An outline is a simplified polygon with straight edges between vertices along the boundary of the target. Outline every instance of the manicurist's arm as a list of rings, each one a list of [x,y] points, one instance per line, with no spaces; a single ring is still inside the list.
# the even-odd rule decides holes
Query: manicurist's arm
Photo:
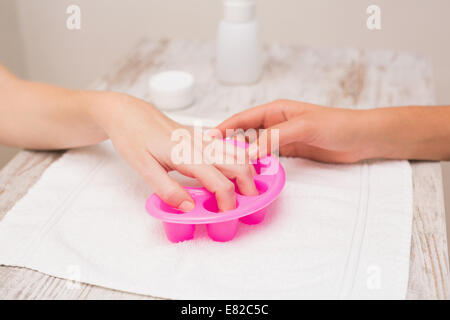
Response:
[[[265,154],[270,151],[271,146],[270,137],[278,135],[271,135],[271,130],[277,129],[279,136],[280,154],[287,156],[298,156],[325,162],[350,163],[372,158],[400,159],[450,160],[450,106],[397,107],[363,110],[332,108],[314,105],[306,103],[286,100],[280,100],[247,110],[233,116],[222,123],[219,128],[224,134],[227,128],[257,128],[268,129],[261,133],[259,140],[252,145],[253,156]]]
[[[71,90],[45,84],[26,81],[16,77],[0,65],[0,144],[33,149],[63,149],[94,144],[109,138],[122,156],[132,167],[136,169],[158,195],[167,203],[184,211],[193,210],[194,203],[187,191],[183,188],[166,173],[171,170],[177,170],[186,175],[196,178],[209,190],[215,194],[220,210],[232,210],[236,205],[234,184],[229,180],[234,178],[242,194],[256,195],[257,191],[253,181],[254,168],[248,164],[230,163],[226,164],[214,163],[175,163],[172,158],[172,149],[177,143],[170,138],[175,129],[187,129],[168,118],[153,106],[145,101],[121,93]],[[192,153],[203,152],[193,145]]]

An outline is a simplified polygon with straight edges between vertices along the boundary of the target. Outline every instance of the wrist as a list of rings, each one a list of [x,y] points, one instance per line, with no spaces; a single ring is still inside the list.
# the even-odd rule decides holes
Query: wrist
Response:
[[[87,113],[90,118],[97,127],[104,132],[105,135],[109,136],[115,132],[119,127],[123,127],[124,123],[142,114],[152,113],[156,119],[161,113],[150,104],[142,100],[126,94],[115,92],[90,92],[93,96],[92,103],[88,103]]]
[[[87,93],[90,95],[89,103],[86,103],[86,113],[90,120],[101,130],[107,133],[114,124],[114,118],[119,117],[119,108],[128,104],[128,96],[121,93],[105,91],[104,92],[91,91]]]
[[[391,107],[389,108],[383,108],[367,110],[366,119],[366,123],[368,134],[368,142],[370,153],[370,158],[401,159],[411,159],[417,157],[418,149],[423,148],[423,141],[428,139],[426,132],[423,132],[422,128],[419,124],[424,115],[421,114],[422,108],[406,107]],[[419,111],[418,115],[416,111]]]
[[[360,144],[361,152],[360,156],[361,160],[366,159],[389,158],[395,158],[395,150],[397,150],[396,143],[395,131],[391,129],[396,128],[395,119],[391,113],[382,108],[377,109],[359,110],[357,120],[360,124]]]
[[[79,105],[81,108],[82,115],[86,123],[88,123],[93,135],[95,135],[97,140],[101,141],[108,138],[107,125],[107,119],[113,112],[114,106],[118,104],[118,99],[121,94],[113,92],[95,91],[80,91],[80,100]]]

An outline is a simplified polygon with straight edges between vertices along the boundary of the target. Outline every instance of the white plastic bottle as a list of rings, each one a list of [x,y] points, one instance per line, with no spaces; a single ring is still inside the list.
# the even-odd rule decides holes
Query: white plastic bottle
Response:
[[[255,0],[224,0],[224,15],[219,27],[217,41],[217,73],[220,81],[227,84],[251,84],[257,82],[260,78],[262,74],[262,68],[261,45],[259,24],[256,18],[256,5]]]

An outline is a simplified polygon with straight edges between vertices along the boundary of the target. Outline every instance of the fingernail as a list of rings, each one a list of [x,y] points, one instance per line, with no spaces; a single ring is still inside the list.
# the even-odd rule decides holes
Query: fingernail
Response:
[[[182,202],[178,207],[181,211],[187,212],[192,211],[195,207],[195,205],[191,202],[186,200]]]
[[[216,128],[210,128],[212,129],[207,129],[205,132],[205,136],[212,138],[221,139],[222,139],[222,134],[220,130]]]

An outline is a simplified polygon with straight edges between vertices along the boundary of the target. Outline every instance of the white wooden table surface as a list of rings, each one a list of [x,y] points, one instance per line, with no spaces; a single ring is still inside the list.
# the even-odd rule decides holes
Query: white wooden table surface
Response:
[[[434,104],[433,81],[428,60],[414,54],[383,51],[366,52],[352,49],[318,49],[284,46],[273,44],[265,47],[264,53],[266,61],[264,77],[257,85],[233,87],[220,85],[215,78],[214,67],[214,46],[212,42],[189,41],[148,41],[144,40],[109,73],[94,85],[92,89],[122,91],[147,100],[150,99],[147,85],[149,76],[163,70],[179,69],[191,72],[196,78],[196,103],[191,107],[178,113],[182,114],[222,119],[245,108],[281,98],[299,100],[336,107],[367,108],[393,105]],[[449,272],[441,168],[439,162],[411,162],[413,170],[414,206],[409,281],[407,299],[447,299],[449,295]],[[141,296],[85,284],[74,285],[65,280],[52,277],[29,269],[0,266],[0,299],[153,299],[158,297]],[[61,156],[61,152],[41,152],[21,151],[0,173],[0,220],[38,179],[48,166]]]

